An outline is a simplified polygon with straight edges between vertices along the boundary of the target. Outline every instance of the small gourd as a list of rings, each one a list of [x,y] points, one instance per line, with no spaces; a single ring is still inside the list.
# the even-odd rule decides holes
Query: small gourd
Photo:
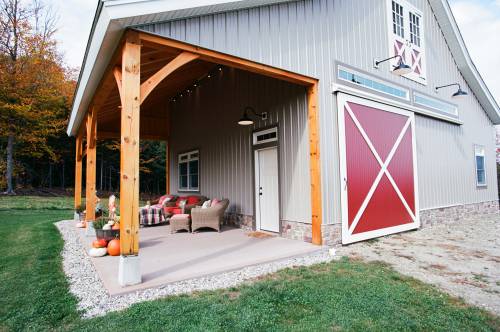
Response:
[[[111,230],[112,228],[112,226],[108,223],[109,224],[105,224],[102,229],[105,230]]]
[[[89,251],[89,255],[92,257],[101,257],[106,255],[107,253],[107,248],[91,248]]]

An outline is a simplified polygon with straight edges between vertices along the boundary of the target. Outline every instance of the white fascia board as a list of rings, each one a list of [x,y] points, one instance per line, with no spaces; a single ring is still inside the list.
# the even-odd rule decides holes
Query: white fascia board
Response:
[[[107,55],[100,51],[104,40],[108,33],[108,29],[110,25],[110,18],[104,10],[101,10],[96,24],[95,25],[88,47],[84,63],[82,64],[81,73],[78,84],[73,103],[72,110],[67,130],[68,135],[73,136],[77,134],[77,126],[74,125],[80,123],[90,102],[89,94],[84,92],[91,90],[91,85],[97,85],[99,81],[91,79],[91,76],[95,76],[96,72],[93,67],[100,52],[104,57]],[[97,87],[94,87],[94,92]]]
[[[500,124],[500,108],[482,78],[472,60],[466,46],[454,17],[447,0],[429,0],[446,40],[459,69],[470,88],[479,101],[484,110],[488,115],[493,124]]]

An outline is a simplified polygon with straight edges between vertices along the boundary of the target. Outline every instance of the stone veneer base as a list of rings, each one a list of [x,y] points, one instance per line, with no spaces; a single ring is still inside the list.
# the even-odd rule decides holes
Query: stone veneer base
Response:
[[[447,223],[451,223],[470,216],[485,215],[499,213],[499,201],[489,201],[480,203],[460,205],[433,209],[421,210],[420,213],[421,227],[428,227],[436,224]],[[312,224],[293,221],[281,220],[282,231],[281,236],[285,238],[307,242],[312,242]],[[341,244],[341,224],[322,224],[322,240],[324,245],[331,246]],[[236,226],[248,230],[253,230],[253,216],[234,214],[226,214],[225,219],[226,224]]]

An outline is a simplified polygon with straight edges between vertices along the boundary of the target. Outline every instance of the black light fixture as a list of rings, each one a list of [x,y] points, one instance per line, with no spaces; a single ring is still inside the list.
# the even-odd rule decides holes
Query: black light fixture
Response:
[[[454,93],[452,95],[453,98],[458,98],[463,97],[468,95],[468,93],[467,92],[462,90],[460,84],[458,83],[454,83],[446,85],[435,87],[436,94],[439,89],[448,87],[453,86],[458,86],[458,90]]]
[[[377,70],[379,65],[379,64],[399,57],[399,61],[397,65],[393,68],[392,72],[397,75],[400,76],[408,74],[412,72],[412,68],[404,62],[403,57],[400,55],[396,55],[383,60],[379,61],[375,59],[374,62],[374,66]]]
[[[258,113],[251,107],[247,107],[249,106],[245,107],[243,115],[238,122],[239,125],[246,126],[251,125],[255,122],[249,117],[248,112],[254,113],[253,114],[258,117],[259,117],[263,120],[267,120],[267,112]]]

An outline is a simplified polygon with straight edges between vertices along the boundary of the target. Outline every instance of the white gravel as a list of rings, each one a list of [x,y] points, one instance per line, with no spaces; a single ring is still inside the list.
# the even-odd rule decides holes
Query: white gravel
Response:
[[[474,217],[441,224],[415,231],[389,236],[372,241],[358,243],[338,248],[337,253],[338,257],[344,256],[357,257],[370,261],[383,261],[393,266],[398,272],[421,280],[426,283],[432,284],[454,296],[459,297],[470,304],[478,306],[500,316],[500,215],[495,214],[487,216],[481,215]]]
[[[84,247],[80,241],[73,221],[68,220],[55,223],[65,242],[62,254],[64,271],[68,277],[71,293],[75,295],[79,302],[79,307],[84,318],[89,318],[104,315],[112,311],[122,310],[135,303],[180,294],[203,290],[212,290],[233,287],[255,278],[289,267],[300,266],[307,266],[332,260],[327,248],[311,254],[299,256],[254,266],[250,266],[239,270],[193,279],[173,283],[121,295],[112,296],[108,294],[86,252]]]

